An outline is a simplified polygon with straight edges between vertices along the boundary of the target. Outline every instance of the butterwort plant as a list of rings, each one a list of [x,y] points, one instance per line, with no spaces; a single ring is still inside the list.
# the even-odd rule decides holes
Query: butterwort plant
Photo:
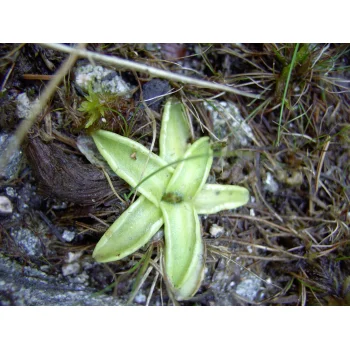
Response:
[[[121,259],[133,253],[143,246],[164,226],[165,249],[164,258],[165,276],[176,299],[183,300],[191,298],[197,291],[204,276],[205,260],[205,248],[201,232],[201,225],[198,215],[216,213],[222,210],[234,209],[247,203],[249,199],[249,190],[239,186],[214,184],[206,184],[213,160],[213,151],[208,137],[199,138],[191,145],[187,144],[190,137],[190,127],[182,104],[176,98],[170,98],[165,105],[162,120],[159,145],[159,157],[138,142],[111,132],[101,130],[93,132],[92,136],[99,151],[116,174],[139,192],[140,196],[109,228],[96,245],[92,256],[99,262],[108,262]]]

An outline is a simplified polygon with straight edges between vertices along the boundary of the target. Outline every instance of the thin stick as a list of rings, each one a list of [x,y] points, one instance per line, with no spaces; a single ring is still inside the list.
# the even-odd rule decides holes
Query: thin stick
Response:
[[[228,257],[228,261],[233,263],[240,267],[241,268],[245,270],[249,273],[251,274],[263,282],[267,284],[270,284],[281,290],[283,289],[279,286],[271,282],[272,283],[269,283],[265,280],[259,276],[251,270],[248,268],[238,263],[230,257]]]
[[[155,286],[157,281],[160,274],[157,270],[156,275],[151,286],[149,294],[146,302],[146,306],[148,306],[150,302],[151,297],[152,297]]]
[[[127,203],[125,200],[124,201],[120,195],[119,197],[119,195],[115,189],[111,180],[108,174],[103,167],[102,170],[108,182],[110,187],[117,198],[125,205],[127,205]]]
[[[6,89],[5,88],[5,87],[10,75],[11,75],[12,72],[15,66],[15,61],[11,66],[7,73],[6,74],[6,75],[1,86],[0,90],[1,92]]]
[[[316,179],[315,184],[316,194],[319,188],[320,184],[320,182],[319,181],[322,167],[324,162],[325,156],[329,146],[331,138],[328,136],[325,144],[324,147],[321,152],[320,161],[319,161],[316,173]]]
[[[271,213],[282,223],[284,222],[283,220],[273,209],[267,202],[261,193],[261,192],[258,186],[256,185],[255,184],[255,188],[260,198]]]
[[[289,229],[266,220],[256,217],[245,215],[230,214],[226,214],[224,215],[231,218],[244,219],[261,222],[268,225],[273,227],[277,229],[288,233],[292,233]]]
[[[41,46],[68,53],[73,53],[92,61],[98,61],[115,66],[121,67],[136,71],[141,72],[157,77],[186,84],[191,84],[199,87],[224,91],[252,98],[261,98],[260,96],[247,92],[238,90],[238,89],[224,85],[189,77],[174,73],[169,72],[149,66],[113,56],[109,56],[85,50],[72,48],[66,45],[58,44],[49,44],[45,43]]]
[[[91,213],[89,213],[89,217],[90,217],[102,224],[106,227],[107,227],[111,226],[104,221],[100,219]]]
[[[78,55],[73,51],[71,55],[65,61],[57,72],[49,82],[38,102],[34,104],[31,109],[30,114],[25,120],[23,120],[12,137],[0,160],[0,172],[2,172],[6,167],[11,157],[18,148],[23,141],[27,134],[29,130],[35,122],[37,117],[42,110],[47,104],[51,97],[54,93],[57,87],[74,64],[78,57]],[[85,44],[79,44],[78,47],[81,48],[85,47]]]
[[[34,74],[23,74],[22,77],[23,79],[30,80],[43,80],[47,81],[53,79],[54,75],[50,75]]]

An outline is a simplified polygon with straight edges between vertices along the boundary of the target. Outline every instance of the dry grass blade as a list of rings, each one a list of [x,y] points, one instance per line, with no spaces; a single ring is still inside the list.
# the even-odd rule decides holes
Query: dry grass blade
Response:
[[[225,85],[213,83],[165,71],[138,63],[115,57],[100,54],[84,50],[72,48],[68,46],[59,44],[42,44],[42,46],[68,53],[73,53],[81,57],[84,57],[92,61],[97,61],[123,68],[145,73],[155,77],[161,78],[186,84],[191,84],[198,87],[228,92],[252,98],[261,98],[258,95],[236,89]]]
[[[154,291],[156,283],[157,282],[160,275],[160,274],[157,270],[156,275],[151,286],[149,294],[146,301],[146,306],[150,305],[149,304]]]
[[[320,186],[319,182],[321,171],[326,154],[330,143],[330,137],[328,137],[325,143],[324,147],[321,152],[320,160],[317,167],[316,176],[315,188],[317,193],[318,190]]]

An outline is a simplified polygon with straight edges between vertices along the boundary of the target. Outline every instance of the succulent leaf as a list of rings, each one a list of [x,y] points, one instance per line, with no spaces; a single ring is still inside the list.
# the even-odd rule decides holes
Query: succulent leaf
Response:
[[[158,207],[167,185],[172,175],[173,170],[171,167],[167,167],[167,163],[162,159],[149,151],[146,147],[130,139],[108,131],[99,130],[93,133],[92,136],[99,151],[117,175],[127,182],[131,186],[136,187],[142,179],[155,172],[156,173],[145,181],[138,187],[138,191]],[[161,167],[166,167],[162,170],[157,172]]]
[[[206,181],[213,161],[213,153],[210,147],[208,137],[203,137],[194,142],[184,155],[183,161],[178,164],[170,181],[166,189],[166,193],[179,193],[183,194],[184,201],[191,201],[200,190]]]
[[[174,162],[183,156],[187,148],[187,141],[190,137],[190,130],[188,121],[185,114],[183,104],[174,98],[170,98],[165,105],[163,114],[159,144],[160,152],[160,157],[168,163]]]
[[[205,184],[198,195],[194,198],[194,205],[199,215],[200,214],[212,214],[224,210],[234,209],[241,206],[245,205],[249,200],[249,192],[246,188],[238,186],[230,185]]]
[[[196,293],[200,285],[203,275],[205,261],[204,254],[205,251],[201,235],[200,225],[198,216],[192,204],[187,202],[183,202],[175,204],[165,202],[161,202],[161,206],[164,222],[165,248],[165,268],[167,276],[172,285],[175,296],[177,300],[187,299]]]
[[[146,244],[161,227],[163,224],[163,220],[161,210],[143,196],[136,200],[109,228],[105,233],[96,246],[93,253],[95,260],[99,262],[106,262],[118,260],[134,252]]]

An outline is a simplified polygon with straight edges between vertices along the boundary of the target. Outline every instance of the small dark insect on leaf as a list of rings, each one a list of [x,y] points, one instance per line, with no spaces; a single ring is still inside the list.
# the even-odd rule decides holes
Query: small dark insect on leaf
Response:
[[[162,198],[163,201],[174,204],[177,203],[179,203],[183,201],[183,195],[179,193],[171,192],[164,194]]]
[[[95,205],[101,203],[108,197],[114,195],[102,171],[96,167],[90,164],[86,164],[79,158],[67,154],[61,149],[57,143],[45,143],[38,137],[29,140],[27,150],[28,159],[38,182],[40,191],[49,196],[53,196],[65,201],[76,203],[82,205]],[[119,179],[112,181],[114,187],[118,192],[124,189]]]

